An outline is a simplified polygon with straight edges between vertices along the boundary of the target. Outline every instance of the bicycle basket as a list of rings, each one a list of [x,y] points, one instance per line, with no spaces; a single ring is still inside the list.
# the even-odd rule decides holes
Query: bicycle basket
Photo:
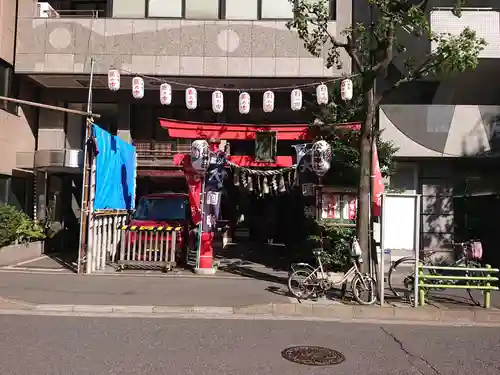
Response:
[[[471,260],[481,260],[482,258],[483,252],[482,243],[479,241],[474,241],[470,243],[471,244],[467,247],[466,254],[468,259]]]

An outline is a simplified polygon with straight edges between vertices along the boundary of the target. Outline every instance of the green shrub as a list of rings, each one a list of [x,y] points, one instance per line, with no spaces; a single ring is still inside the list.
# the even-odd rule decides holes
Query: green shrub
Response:
[[[0,247],[1,247],[16,243],[27,243],[43,239],[45,236],[43,229],[38,223],[32,220],[23,212],[17,209],[16,207],[8,205],[0,205]]]
[[[326,238],[324,251],[322,254],[322,260],[326,269],[329,271],[338,272],[345,272],[351,267],[350,248],[352,240],[355,234],[355,228],[342,227],[329,220],[323,220],[316,223],[316,227],[313,232],[313,233],[308,236],[308,247],[311,251],[315,248],[321,248],[321,236]]]

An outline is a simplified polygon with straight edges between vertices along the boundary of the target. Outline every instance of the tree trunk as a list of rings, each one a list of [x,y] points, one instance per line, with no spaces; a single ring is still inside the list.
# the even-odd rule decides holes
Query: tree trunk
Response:
[[[362,272],[368,272],[370,267],[371,258],[369,250],[370,232],[369,233],[370,223],[370,217],[371,201],[370,197],[371,161],[371,142],[372,130],[375,117],[374,92],[373,86],[366,92],[365,101],[365,107],[367,111],[366,120],[361,124],[359,149],[360,159],[359,190],[357,220],[357,235],[359,239],[359,243],[362,250],[362,258],[363,262],[361,265]]]

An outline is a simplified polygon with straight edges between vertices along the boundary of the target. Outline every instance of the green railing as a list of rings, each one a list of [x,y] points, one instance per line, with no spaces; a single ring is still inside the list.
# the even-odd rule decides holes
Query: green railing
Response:
[[[420,264],[418,267],[419,271],[418,278],[418,294],[420,306],[425,306],[425,294],[426,289],[454,289],[477,290],[483,291],[484,301],[484,308],[491,308],[491,291],[500,289],[496,286],[490,284],[499,280],[499,278],[491,275],[499,272],[499,269],[495,269],[488,265],[483,268],[449,267],[443,266],[433,266]],[[438,271],[455,271],[468,272],[474,274],[480,272],[488,275],[484,276],[455,276],[432,274],[425,274],[423,270]],[[441,283],[432,283],[432,280],[437,280]]]

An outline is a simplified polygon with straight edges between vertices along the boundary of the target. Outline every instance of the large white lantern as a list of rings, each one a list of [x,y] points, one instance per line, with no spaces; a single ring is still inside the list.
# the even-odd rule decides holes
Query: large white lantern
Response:
[[[144,80],[140,77],[134,77],[132,80],[132,89],[133,97],[136,99],[142,99],[144,96]]]
[[[185,94],[186,107],[191,110],[192,110],[196,109],[197,105],[197,92],[195,88],[194,88],[191,87],[186,89]]]
[[[207,141],[203,140],[196,140],[192,142],[191,149],[191,163],[194,170],[200,173],[204,173],[207,169],[209,164],[209,145]]]
[[[263,111],[267,113],[272,112],[274,109],[275,94],[271,91],[266,91],[263,95]]]
[[[352,80],[348,79],[344,79],[341,83],[341,87],[340,92],[341,90],[341,96],[342,100],[346,101],[350,101],[352,99],[353,95],[353,84]]]
[[[241,92],[239,96],[239,110],[240,114],[248,114],[250,110],[250,97],[249,93],[245,92]]]
[[[223,112],[224,106],[223,94],[221,91],[217,90],[212,93],[212,108],[214,113],[219,113]]]
[[[299,89],[295,89],[291,91],[290,97],[291,109],[294,111],[298,111],[302,109],[303,100],[302,97],[302,91]]]
[[[324,176],[329,170],[331,165],[332,153],[330,144],[323,140],[321,140],[314,143],[312,147],[311,154],[311,165],[314,172],[320,177]]]
[[[160,101],[162,105],[170,105],[172,100],[172,90],[171,86],[167,83],[163,83],[160,87]]]
[[[108,71],[108,86],[111,91],[118,91],[120,88],[120,74],[118,70],[112,69]]]
[[[326,85],[324,84],[320,84],[322,85],[317,86],[316,90],[317,102],[319,104],[327,104],[328,102],[328,89]]]

